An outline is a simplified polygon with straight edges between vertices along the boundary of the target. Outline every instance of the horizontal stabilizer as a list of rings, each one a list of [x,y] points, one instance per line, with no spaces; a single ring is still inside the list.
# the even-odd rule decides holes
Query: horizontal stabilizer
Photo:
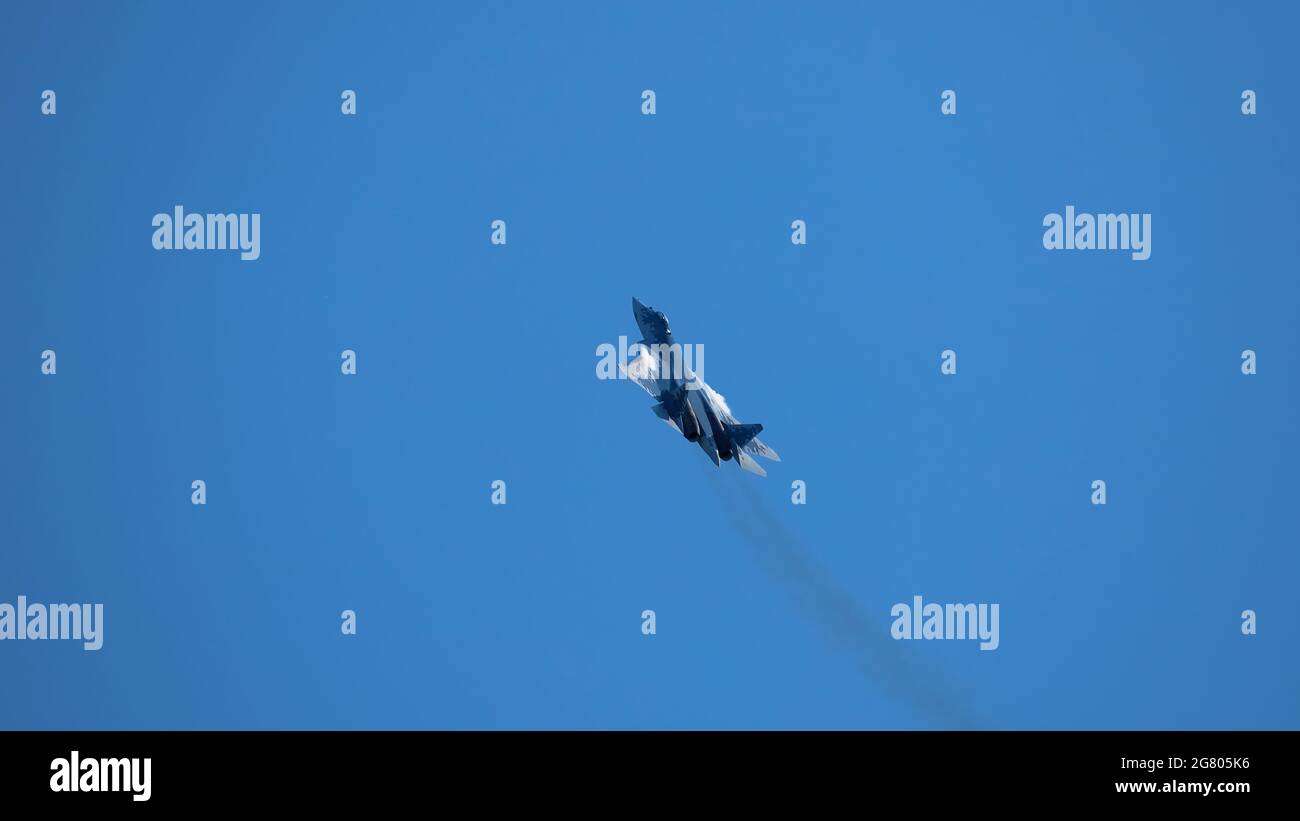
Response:
[[[742,449],[763,430],[762,424],[725,424],[726,430],[732,441],[736,449]]]
[[[669,415],[666,409],[660,404],[651,406],[652,411],[671,428],[679,433],[682,433],[679,427],[676,423]]]

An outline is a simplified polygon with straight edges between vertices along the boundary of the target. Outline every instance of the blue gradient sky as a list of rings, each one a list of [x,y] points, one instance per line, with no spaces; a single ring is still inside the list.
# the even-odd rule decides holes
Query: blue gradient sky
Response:
[[[1248,728],[1300,726],[1297,384],[1297,10],[1290,4],[827,4],[518,4],[4,4],[0,16],[0,290],[0,600],[95,601],[106,605],[105,648],[93,654],[70,642],[0,642],[0,726],[11,728],[519,727]],[[706,377],[785,459],[764,480],[711,464],[657,421],[634,385],[595,380],[595,346],[633,334],[632,295],[666,311],[679,338],[706,346]],[[1041,219],[1065,208],[1153,213],[1153,256],[1043,251]],[[180,203],[190,210],[262,213],[262,256],[152,250],[150,218]],[[1000,602],[1002,644],[888,641],[889,606],[918,594],[933,602]],[[359,375],[339,375],[341,349],[358,351]],[[1259,375],[1240,375],[1241,349],[1259,351]],[[508,220],[509,245],[490,246],[488,224]],[[341,89],[358,91],[358,117],[339,114]],[[939,375],[942,349],[958,350],[958,376]],[[1241,89],[1259,93],[1259,115],[1239,114]],[[508,481],[509,505],[489,505],[490,482]],[[808,220],[808,246],[788,242],[792,219]],[[958,91],[958,117],[938,113],[944,88]],[[339,634],[342,609],[358,611],[359,635]],[[1240,635],[1242,609],[1259,612],[1259,635]],[[1108,481],[1108,505],[1089,505],[1091,480]],[[39,374],[42,349],[58,351],[58,376]],[[39,115],[42,89],[58,91],[58,115]],[[642,609],[658,611],[658,636],[640,635]],[[808,505],[789,505],[791,480],[808,482]],[[640,116],[643,88],[658,92],[657,116]],[[189,504],[194,478],[208,481],[208,505]]]

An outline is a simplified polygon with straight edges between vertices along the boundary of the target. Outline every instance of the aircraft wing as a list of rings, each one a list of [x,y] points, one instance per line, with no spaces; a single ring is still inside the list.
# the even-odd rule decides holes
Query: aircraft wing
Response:
[[[620,363],[620,369],[626,377],[637,384],[658,400],[661,391],[658,384],[657,361],[642,349],[638,358],[628,363]]]
[[[661,389],[657,376],[657,361],[643,351],[638,358],[629,363],[620,363],[620,368],[626,377],[641,387],[648,393],[657,400],[651,408],[654,413],[671,428],[679,434],[683,431],[670,416],[662,403],[658,401]],[[716,451],[710,457],[717,463]],[[707,454],[711,448],[703,445]]]

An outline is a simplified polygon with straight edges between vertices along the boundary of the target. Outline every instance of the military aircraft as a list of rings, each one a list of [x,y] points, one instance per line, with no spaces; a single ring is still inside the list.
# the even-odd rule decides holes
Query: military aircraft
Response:
[[[780,462],[778,454],[756,437],[763,429],[762,424],[741,424],[732,414],[724,398],[694,373],[683,355],[683,349],[674,339],[666,316],[633,298],[633,314],[643,338],[637,349],[637,357],[628,363],[620,363],[626,375],[656,399],[652,411],[688,441],[697,443],[715,465],[733,458],[742,469],[765,477],[767,472],[751,457],[758,456]]]

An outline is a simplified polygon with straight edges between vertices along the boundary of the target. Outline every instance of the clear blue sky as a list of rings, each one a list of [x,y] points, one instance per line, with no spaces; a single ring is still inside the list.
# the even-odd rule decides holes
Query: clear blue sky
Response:
[[[88,653],[72,642],[0,642],[0,726],[15,728],[512,727],[1248,728],[1300,726],[1298,446],[1296,7],[1286,4],[821,4],[520,3],[407,4],[5,4],[0,19],[0,395],[0,598],[105,603],[105,647]],[[666,311],[679,338],[706,346],[706,377],[784,458],[765,480],[712,464],[653,417],[639,388],[595,379],[596,346],[633,334],[632,295]],[[1042,216],[1069,206],[1153,214],[1153,256],[1042,250]],[[918,594],[933,602],[999,602],[1001,648],[982,653],[973,642],[891,642],[889,608]],[[262,256],[152,250],[150,219],[174,207],[262,214]],[[958,116],[940,115],[941,90],[958,91]],[[958,351],[958,375],[939,374],[940,351]],[[342,349],[358,351],[358,375],[339,374]],[[340,114],[342,89],[358,91],[358,116]],[[507,220],[508,245],[489,244],[489,223]],[[1108,505],[1088,503],[1093,479],[1108,481]],[[789,243],[791,220],[807,220],[808,245]],[[1242,349],[1258,351],[1259,374],[1240,374]],[[208,482],[208,505],[190,505],[191,480]],[[357,636],[340,635],[341,610],[358,612]],[[39,374],[44,348],[58,351],[58,375]],[[508,505],[489,504],[492,480],[508,482]],[[1258,611],[1258,636],[1240,634],[1244,608]],[[808,505],[789,504],[792,480],[808,483]],[[1258,92],[1258,115],[1239,113],[1244,88]],[[57,90],[57,115],[39,114],[44,88]],[[658,635],[642,636],[640,613],[656,610]],[[639,113],[645,88],[657,91],[657,115]]]

